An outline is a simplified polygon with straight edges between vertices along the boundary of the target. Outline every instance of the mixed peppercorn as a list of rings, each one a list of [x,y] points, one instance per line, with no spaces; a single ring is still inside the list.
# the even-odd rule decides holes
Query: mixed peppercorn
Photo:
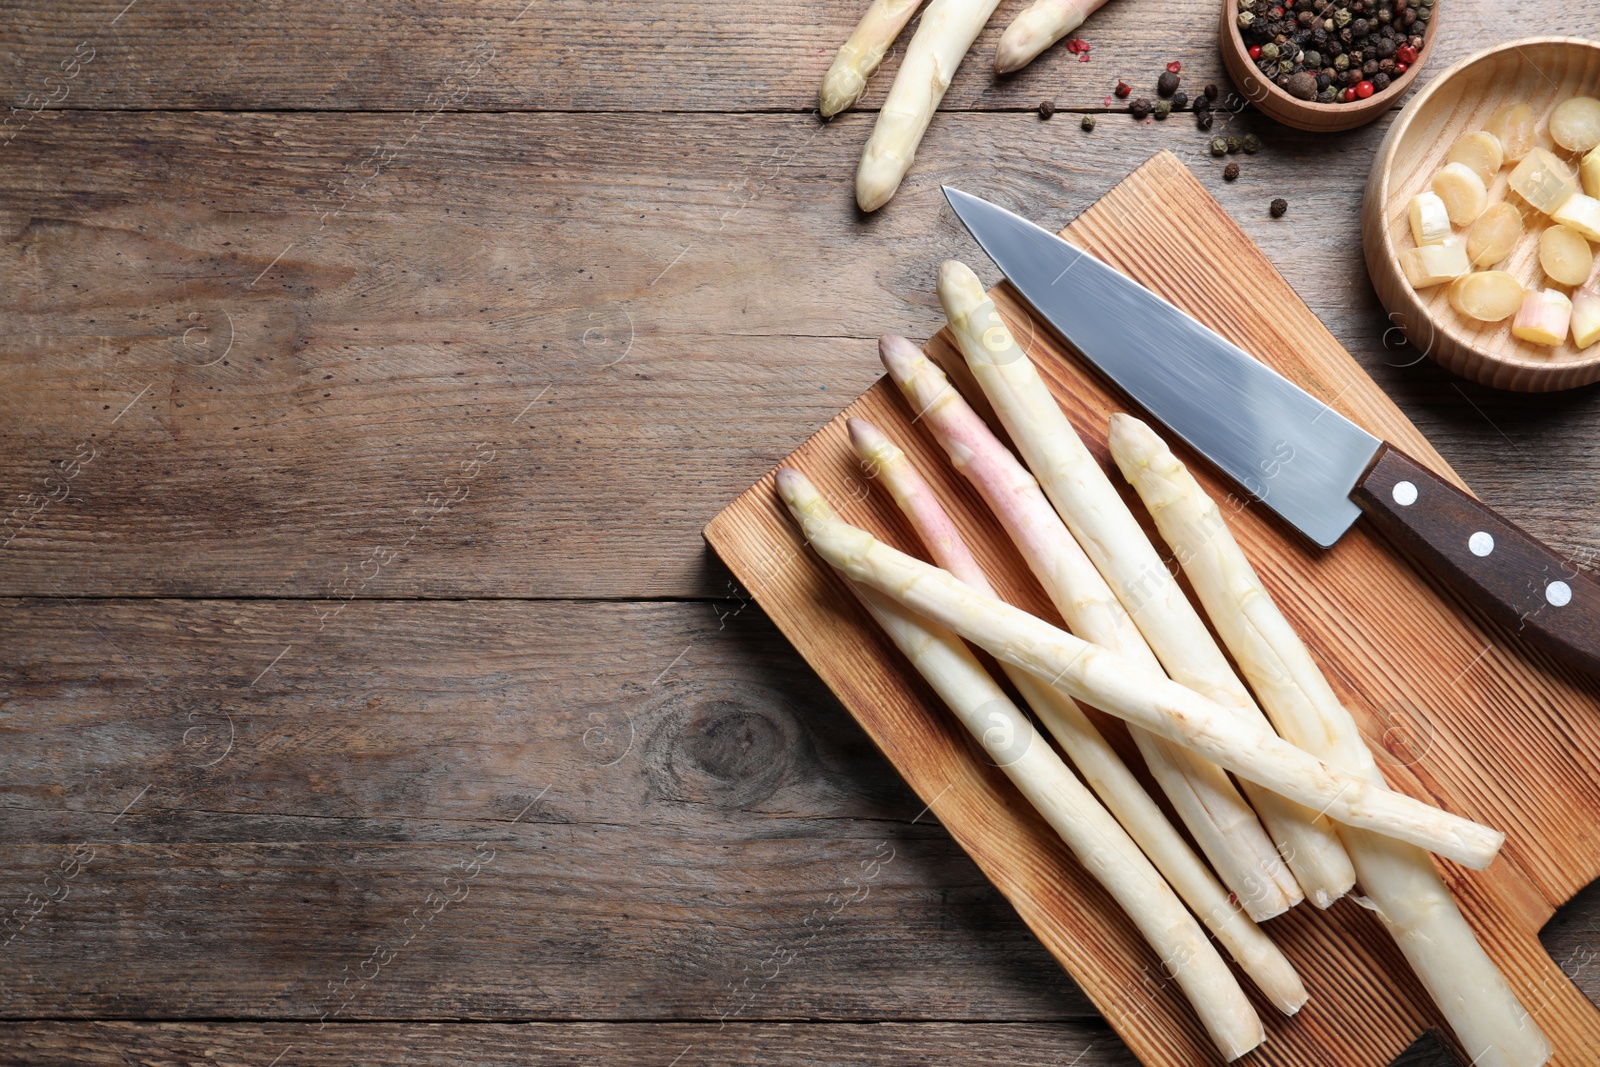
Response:
[[[1424,46],[1424,31],[1432,17],[1436,0],[1235,0],[1239,30],[1253,62],[1264,77],[1298,99],[1329,103],[1354,102],[1386,89],[1415,62]]]

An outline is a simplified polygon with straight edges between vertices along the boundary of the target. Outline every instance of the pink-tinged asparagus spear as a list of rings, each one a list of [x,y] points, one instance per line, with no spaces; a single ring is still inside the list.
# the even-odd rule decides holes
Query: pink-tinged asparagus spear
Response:
[[[1002,524],[1074,634],[1115,653],[1156,678],[1166,675],[1129,615],[1029,474],[921,351],[905,338],[888,334],[880,342],[881,359],[922,423],[945,449],[955,467],[973,483]],[[1257,922],[1278,914],[1304,899],[1301,889],[1247,802],[1221,768],[1137,728],[1132,735],[1153,775],[1221,878]]]
[[[867,80],[878,67],[890,46],[920,5],[921,0],[873,0],[852,35],[838,51],[825,77],[819,98],[819,109],[823,118],[827,118],[855,104],[864,92]]]
[[[1298,635],[1273,600],[1230,531],[1220,509],[1156,433],[1136,418],[1120,414],[1111,419],[1110,444],[1115,461],[1148,507],[1161,534],[1175,552],[1205,610],[1284,738],[1379,787],[1387,786],[1350,712],[1344,707]],[[1368,832],[1344,826],[1340,829],[1362,889],[1477,1067],[1538,1067],[1552,1054],[1549,1043],[1472,932],[1425,851]]]
[[[938,282],[940,299],[966,362],[1048,498],[1132,617],[1151,650],[1172,679],[1226,707],[1254,726],[1268,722],[1103,470],[1083,444],[1025,351],[1018,345],[973,271],[952,259],[941,265]],[[1324,909],[1348,891],[1356,878],[1351,862],[1327,817],[1248,786],[1244,788],[1306,895]]]
[[[1142,785],[1075,702],[1027,672],[1005,664],[1005,672],[1078,769],[1084,779],[1175,890],[1273,1004],[1286,1014],[1294,1014],[1307,1000],[1307,992],[1286,956],[1246,915],[1181,836]],[[906,455],[872,424],[854,418],[847,423],[851,440],[869,476],[889,491],[934,557],[936,563],[973,588],[993,596],[993,590],[937,498]]]
[[[1037,0],[1032,5],[1019,14],[1005,30],[997,47],[994,64],[997,73],[1008,73],[1021,69],[1048,48],[1080,26],[1088,16],[1103,6],[1106,0]]]
[[[912,613],[878,591],[851,584],[874,618],[1013,782],[1125,912],[1161,958],[1163,971],[1173,976],[1225,1058],[1232,1061],[1258,1045],[1264,1038],[1263,1026],[1237,982],[1201,928],[1131,838],[1070,771],[958,637]],[[790,505],[824,519],[837,519],[829,504],[796,472],[785,470],[778,473],[779,491]]]
[[[1504,834],[1383,787],[1320,760],[1280,738],[1264,721],[1258,726],[1169,679],[1154,677],[1122,659],[996,598],[979,593],[942,570],[889,547],[864,530],[804,507],[797,489],[810,483],[795,471],[779,480],[779,489],[812,549],[852,580],[877,589],[908,609],[976,644],[1002,662],[1022,667],[1070,696],[1172,740],[1239,775],[1328,814],[1336,820],[1425,848],[1474,869],[1486,868],[1504,842]]]

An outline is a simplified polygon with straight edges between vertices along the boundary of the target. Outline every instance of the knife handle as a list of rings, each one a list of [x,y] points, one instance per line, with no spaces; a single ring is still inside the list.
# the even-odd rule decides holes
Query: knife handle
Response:
[[[1592,672],[1600,673],[1600,585],[1551,549],[1474,498],[1451,485],[1397,449],[1387,446],[1350,495],[1372,522],[1425,569],[1468,602],[1545,649]]]

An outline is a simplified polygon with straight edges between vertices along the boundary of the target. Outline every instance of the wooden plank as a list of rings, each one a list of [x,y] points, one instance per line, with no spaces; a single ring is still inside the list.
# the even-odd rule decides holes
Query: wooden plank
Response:
[[[890,329],[923,339],[939,327],[932,277],[940,259],[954,254],[995,275],[938,196],[940,182],[952,182],[1060,226],[1155,146],[1176,149],[1336,333],[1489,501],[1582,561],[1600,552],[1600,535],[1571,497],[1600,474],[1600,394],[1508,399],[1456,384],[1408,350],[1392,350],[1360,264],[1356,194],[1380,130],[1351,134],[1332,155],[1318,141],[1238,118],[1268,142],[1230,185],[1194,130],[1178,125],[1082,130],[1021,115],[958,115],[934,126],[910,180],[890,207],[863,223],[849,199],[862,116],[823,129],[799,116],[447,115],[369,179],[368,151],[407,137],[400,116],[70,114],[49,115],[50,136],[13,142],[0,157],[0,272],[13,296],[0,336],[0,486],[11,543],[0,554],[0,592],[31,595],[460,596],[717,596],[727,588],[695,535],[717,510],[879,375],[871,338]],[[1287,219],[1269,220],[1265,204],[1281,192],[1293,198]]]
[[[1327,553],[1308,546],[1263,508],[1236,508],[1230,525],[1276,598],[1344,693],[1395,787],[1507,831],[1502,857],[1485,873],[1442,865],[1473,928],[1558,1048],[1556,1063],[1579,1063],[1600,1033],[1600,1013],[1583,1001],[1539,945],[1535,935],[1558,906],[1598,875],[1593,827],[1600,813],[1600,685],[1514,645],[1512,635],[1482,628],[1359,524]],[[1124,916],[957,724],[925,695],[832,571],[808,551],[766,477],[707,526],[709,541],[1050,949],[1147,1064],[1213,1062],[1217,1056],[1186,1004],[1169,988],[1148,1003],[1129,1003],[1153,957]],[[1452,479],[1454,475],[1392,402],[1312,316],[1175,156],[1162,154],[1142,166],[1065,230],[1072,239],[1188,310],[1345,414]],[[1312,990],[1312,1002],[1290,1021],[1269,1012],[1263,1063],[1385,1065],[1438,1017],[1404,965],[1373,960],[1373,938],[1344,925],[1343,912],[1298,908],[1272,927]],[[1003,597],[1049,618],[1028,569],[888,385],[880,384],[784,460],[811,476],[847,517],[914,552],[894,505],[863,485],[843,428],[847,415],[868,418],[914,455],[952,507]],[[995,296],[1077,428],[1105,464],[1104,420],[1127,402],[1041,328],[1008,286]],[[1418,750],[1398,759],[1384,744],[1397,713],[1417,722]],[[1216,499],[1233,489],[1191,454],[1188,461]],[[948,363],[959,363],[944,332],[930,348]]]
[[[352,1001],[336,1018],[797,1018],[1089,1019],[1088,1003],[755,607],[738,603],[360,602],[318,628],[308,602],[48,601],[0,603],[0,730],[0,1016],[249,1017],[314,1019]]]
[[[7,92],[14,107],[37,107],[28,94],[66,108],[145,108],[399,110],[457,107],[492,110],[727,111],[782,109],[814,112],[821,76],[866,4],[859,0],[791,1],[761,6],[636,0],[606,5],[604,17],[576,0],[499,0],[493,3],[334,8],[304,0],[217,4],[199,12],[177,0],[143,0],[124,13],[125,0],[26,0],[6,6],[3,23],[11,65]],[[1154,78],[1172,60],[1181,60],[1191,84],[1226,83],[1215,42],[1216,15],[1213,0],[1180,0],[1164,5],[1157,21],[1137,4],[1110,4],[1079,31],[1093,46],[1087,64],[1059,47],[1016,76],[996,80],[991,62],[1000,33],[1026,0],[1006,0],[949,87],[945,106],[966,109],[1033,108],[1043,96],[1071,108],[1100,107],[1119,76],[1154,98]],[[1600,10],[1591,0],[1554,7],[1521,0],[1488,8],[1459,4],[1426,77],[1462,55],[1505,38],[1507,25],[1547,34],[1589,34]],[[908,31],[873,80],[862,106],[877,108],[896,69]],[[95,56],[68,82],[46,81],[84,41]]]
[[[968,1024],[953,1023],[848,1025],[807,1024],[703,1025],[576,1023],[432,1025],[378,1024],[319,1028],[309,1025],[66,1023],[0,1025],[0,1063],[45,1067],[56,1064],[124,1066],[127,1062],[268,1064],[281,1054],[280,1067],[301,1067],[306,1063],[357,1062],[376,1064],[593,1064],[599,1067],[667,1064],[681,1054],[680,1067],[761,1063],[781,1067],[807,1067],[819,1063],[859,1066],[908,1062],[982,1062],[1004,1049],[1008,1061],[1024,1067],[1057,1067],[1064,1062],[1086,1067],[1127,1067],[1134,1062],[1116,1040],[1097,1027],[1068,1024],[996,1023]]]

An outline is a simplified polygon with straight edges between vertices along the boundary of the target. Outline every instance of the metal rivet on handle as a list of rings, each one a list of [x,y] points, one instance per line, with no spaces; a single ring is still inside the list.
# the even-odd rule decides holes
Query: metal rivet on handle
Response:
[[[1473,554],[1480,557],[1487,557],[1493,552],[1495,545],[1493,537],[1485,531],[1476,531],[1470,537],[1467,545]]]
[[[1565,606],[1570,602],[1572,594],[1570,587],[1566,582],[1558,580],[1549,583],[1545,590],[1545,598],[1550,605],[1557,607]]]
[[[1410,506],[1418,499],[1418,488],[1411,482],[1403,480],[1396,483],[1391,490],[1393,500],[1400,506]]]

